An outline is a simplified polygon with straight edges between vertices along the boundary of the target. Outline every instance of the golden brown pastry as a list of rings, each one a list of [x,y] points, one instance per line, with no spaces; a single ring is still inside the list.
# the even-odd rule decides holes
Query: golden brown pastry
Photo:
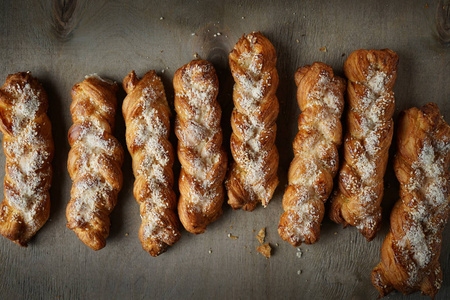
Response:
[[[229,56],[229,63],[235,82],[233,93],[234,109],[232,113],[231,122],[233,131],[230,142],[231,150],[234,159],[226,183],[229,198],[228,202],[233,209],[242,209],[252,211],[260,201],[265,208],[267,206],[278,184],[277,172],[279,159],[278,151],[275,145],[276,133],[276,121],[279,110],[278,100],[275,94],[278,86],[278,74],[276,68],[276,51],[270,41],[259,32],[253,32],[241,38],[237,43]]]
[[[51,130],[51,124],[47,114],[48,105],[47,94],[37,79],[33,78],[30,72],[15,73],[8,76],[5,83],[0,90],[0,129],[3,134],[3,147],[6,158],[5,168],[4,191],[5,198],[0,205],[0,234],[20,245],[26,247],[28,242],[47,221],[50,211],[50,197],[49,193],[52,177],[52,168],[51,163],[54,153],[54,147]]]
[[[106,246],[106,239],[109,234],[110,222],[109,216],[117,202],[117,195],[122,186],[122,175],[121,168],[124,154],[121,145],[112,134],[113,130],[117,104],[116,93],[118,88],[117,84],[94,75],[90,75],[82,82],[74,85],[72,89],[72,101],[70,109],[73,122],[68,134],[69,143],[71,147],[68,158],[68,170],[73,183],[71,191],[71,199],[66,209],[67,227],[75,232],[80,240],[94,250],[98,250]]]
[[[218,81],[215,70],[212,64],[204,60],[195,60],[179,69],[175,74],[173,79],[175,94],[175,108],[177,115],[175,126],[175,132],[178,139],[178,157],[182,167],[179,180],[180,196],[178,206],[178,214],[183,225],[187,231],[197,234],[202,233],[206,230],[206,226],[221,216],[224,197],[224,190],[223,183],[227,167],[227,157],[222,145],[222,131],[220,126],[221,114],[221,109],[219,104],[216,100],[218,92]]]
[[[157,256],[165,251],[169,245],[173,245],[180,239],[179,222],[175,212],[177,202],[173,187],[174,178],[172,168],[174,160],[174,155],[172,146],[168,139],[170,131],[170,109],[167,102],[163,85],[161,80],[154,71],[147,72],[142,79],[138,78],[133,70],[123,81],[124,89],[128,94],[123,103],[123,114],[126,125],[126,138],[128,149],[132,157],[135,180],[133,193],[140,206],[140,213],[142,222],[139,232],[139,236],[143,249],[153,256]]]
[[[332,196],[331,203],[330,218],[339,224],[355,226],[369,242],[373,239],[380,228],[381,218],[381,204],[384,189],[383,180],[388,159],[388,151],[393,137],[393,122],[392,117],[395,107],[393,88],[397,75],[398,57],[396,53],[388,49],[382,50],[358,50],[350,54],[344,65],[344,71],[348,81],[347,96],[348,106],[346,122],[347,130],[344,141],[344,159],[340,169],[338,188]]]
[[[382,297],[395,289],[406,295],[419,290],[433,298],[440,288],[442,281],[442,274],[439,262],[442,240],[442,231],[449,218],[449,196],[450,134],[450,127],[443,119],[436,104],[430,103],[420,109],[412,108],[403,112],[400,117],[397,139],[397,152],[394,163],[395,172],[400,184],[400,198],[395,205],[391,214],[391,228],[384,241],[381,251],[381,261],[372,272],[372,281]]]
[[[333,179],[338,171],[339,163],[338,148],[342,141],[342,126],[340,120],[344,105],[343,95],[346,87],[345,80],[334,75],[332,68],[324,63],[317,62],[312,65],[299,68],[295,75],[295,81],[298,88],[297,93],[298,104],[302,112],[299,117],[298,124],[299,131],[293,143],[294,158],[290,166],[288,177],[289,185],[286,190],[283,199],[283,207],[285,211],[281,217],[278,231],[281,237],[296,247],[303,243],[310,244],[314,243],[319,239],[321,222],[322,222],[325,210],[324,204],[332,191]]]

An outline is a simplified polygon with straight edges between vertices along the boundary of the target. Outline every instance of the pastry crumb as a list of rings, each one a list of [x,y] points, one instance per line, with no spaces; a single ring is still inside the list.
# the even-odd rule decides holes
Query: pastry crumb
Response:
[[[334,235],[337,235],[337,232],[334,232]]]
[[[269,243],[267,243],[262,245],[261,245],[257,247],[257,251],[267,258],[267,259],[271,257],[271,247]]]
[[[303,253],[301,249],[299,248],[297,248],[297,251],[296,256],[299,258],[301,258]]]
[[[199,57],[198,53],[196,51],[193,55],[193,58],[198,59]]]
[[[297,273],[298,275],[302,274],[302,270],[298,270]]]
[[[425,8],[429,8],[429,6],[427,2],[425,5]]]
[[[300,42],[297,38],[296,41],[296,43],[299,43]]]
[[[130,233],[125,233],[125,236],[128,236],[129,234]]]
[[[278,248],[279,244],[278,243],[275,244]]]
[[[239,238],[238,236],[235,236],[230,233],[228,233],[228,236],[230,239],[234,239],[235,240]]]
[[[209,249],[208,253],[211,254],[212,254],[212,249]]]
[[[262,227],[258,233],[258,235],[256,235],[256,237],[261,245],[262,244],[263,244],[265,240],[266,232],[265,234],[266,227],[263,228]]]
[[[325,46],[318,49],[322,52],[327,52],[327,50],[326,46]]]
[[[164,20],[164,17],[161,17],[158,19],[163,20]]]

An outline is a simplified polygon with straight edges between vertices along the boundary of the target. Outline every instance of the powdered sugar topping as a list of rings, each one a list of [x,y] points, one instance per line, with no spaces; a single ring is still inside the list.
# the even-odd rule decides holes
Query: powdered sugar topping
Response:
[[[5,193],[11,207],[19,211],[30,231],[34,231],[38,229],[37,227],[43,225],[36,223],[36,214],[42,208],[43,202],[47,197],[46,190],[48,187],[43,179],[48,175],[47,163],[50,157],[48,140],[44,140],[41,131],[41,125],[34,121],[42,104],[41,99],[42,95],[40,89],[33,88],[29,82],[23,83],[15,83],[6,87],[5,91],[10,94],[13,101],[11,108],[11,133],[5,133],[4,147],[7,158],[6,164],[7,172],[7,176],[4,180],[10,184],[5,184]]]

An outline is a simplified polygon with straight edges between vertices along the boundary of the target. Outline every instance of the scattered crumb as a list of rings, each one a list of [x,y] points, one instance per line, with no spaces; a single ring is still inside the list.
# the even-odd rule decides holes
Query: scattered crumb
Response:
[[[302,274],[302,270],[298,270],[297,273],[298,275]]]
[[[165,50],[160,50],[160,53],[163,53],[164,51]]]
[[[306,249],[306,252],[309,252],[309,249]]]
[[[234,229],[233,228],[232,224],[230,227],[230,230]]]
[[[327,50],[326,46],[323,47],[319,49],[321,52],[327,52]]]
[[[296,256],[299,258],[301,258],[303,253],[301,249],[299,248],[297,248],[297,251]]]
[[[191,33],[191,36],[197,36],[197,34],[195,33]]]
[[[217,37],[217,34],[212,35],[215,37]]]
[[[221,36],[223,34],[221,32],[217,32],[216,34],[217,36]]]
[[[266,243],[266,244],[261,245],[257,247],[257,251],[259,252],[268,259],[269,258],[271,257],[271,248],[269,244],[270,243]]]
[[[125,233],[125,236],[128,236],[129,234],[130,233]]]
[[[261,229],[260,230],[258,234],[257,236],[256,234],[256,237],[261,245],[262,243],[263,245],[265,238],[266,234],[265,232],[266,228],[265,227]]]
[[[425,5],[425,8],[429,8],[429,6],[427,2]]]
[[[199,56],[197,52],[196,51],[193,55],[194,58],[197,59],[199,58]]]
[[[294,13],[293,11],[293,15],[296,15],[295,11]]]
[[[164,20],[164,17],[160,17],[160,20]]]
[[[299,43],[299,41],[300,40],[296,39],[296,42]]]
[[[337,232],[334,232],[334,235],[337,235]]]
[[[212,254],[212,249],[209,249],[208,253],[211,254]]]
[[[166,71],[163,69],[162,68],[161,73],[164,73]]]
[[[228,233],[228,236],[230,239],[234,239],[235,240],[239,238],[238,236],[235,236],[230,233]]]
[[[278,243],[275,244],[278,248],[279,244]]]

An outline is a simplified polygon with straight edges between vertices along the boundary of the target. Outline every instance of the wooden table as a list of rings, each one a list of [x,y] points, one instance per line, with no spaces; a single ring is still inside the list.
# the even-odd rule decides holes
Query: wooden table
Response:
[[[382,229],[374,241],[368,243],[355,228],[343,229],[325,217],[319,243],[295,248],[278,237],[277,228],[282,209],[281,200],[287,180],[287,170],[292,157],[292,142],[297,130],[298,109],[295,97],[296,89],[293,76],[297,67],[317,61],[328,63],[341,75],[344,61],[351,52],[360,48],[391,48],[399,54],[400,62],[395,92],[397,101],[395,119],[401,110],[433,101],[438,103],[446,119],[450,121],[450,48],[443,43],[449,40],[449,1],[326,1],[59,1],[1,1],[0,6],[0,77],[2,82],[9,73],[28,70],[42,82],[49,95],[49,116],[52,121],[56,150],[54,161],[54,178],[51,190],[52,207],[50,219],[26,248],[22,248],[0,237],[0,298],[9,299],[271,299],[376,299],[377,292],[370,282],[370,272],[379,261],[380,246],[389,227],[389,213],[398,196],[398,184],[393,172],[391,160],[385,178],[384,216]],[[280,103],[277,143],[280,154],[279,178],[280,184],[270,205],[264,210],[260,205],[254,212],[234,211],[226,204],[222,218],[210,226],[205,234],[195,236],[183,230],[181,240],[157,259],[142,250],[138,236],[140,221],[138,206],[132,194],[133,179],[130,157],[127,153],[123,167],[124,183],[117,205],[111,216],[111,234],[104,249],[95,253],[79,241],[73,232],[66,228],[65,208],[70,196],[71,181],[66,168],[68,149],[67,134],[71,121],[69,110],[71,87],[87,74],[96,73],[120,82],[133,68],[140,75],[154,68],[163,79],[169,101],[173,107],[172,77],[175,71],[192,59],[195,54],[214,63],[220,80],[219,101],[223,110],[223,128],[225,135],[225,146],[229,149],[232,79],[228,65],[228,54],[241,35],[254,30],[262,31],[273,43],[278,53],[279,88],[277,93]],[[444,232],[441,260],[445,282],[435,299],[450,299],[450,231],[448,227]],[[267,240],[273,247],[273,256],[267,260],[255,250],[259,244],[255,236],[262,227],[267,227]],[[125,147],[123,117],[117,113],[116,135]],[[385,299],[403,299],[401,294],[393,293]],[[126,95],[122,89],[118,96],[120,104]],[[4,154],[0,158],[0,169],[4,169]],[[174,173],[178,176],[180,166],[176,161]],[[422,299],[418,293],[407,299]],[[228,234],[239,237],[232,240]]]

